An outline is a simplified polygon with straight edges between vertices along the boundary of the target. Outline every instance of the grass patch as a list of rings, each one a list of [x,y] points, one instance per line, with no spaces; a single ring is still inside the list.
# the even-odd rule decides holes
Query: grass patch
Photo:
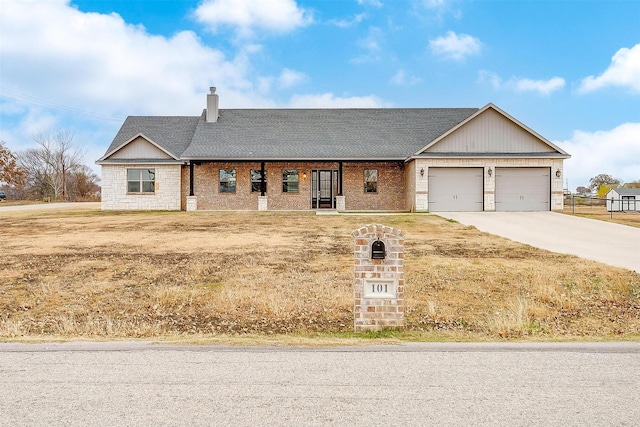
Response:
[[[0,243],[0,340],[149,339],[165,342],[282,345],[352,345],[414,341],[561,340],[637,340],[640,333],[640,274],[567,255],[560,255],[482,233],[476,229],[430,215],[338,215],[318,216],[308,212],[181,212],[23,211],[3,213],[3,234]],[[353,334],[353,241],[350,232],[368,223],[381,223],[405,230],[406,329]]]
[[[577,205],[574,207],[565,203],[564,214],[582,217],[607,222],[611,222],[634,227],[640,227],[640,212],[607,212],[605,204],[597,205]]]

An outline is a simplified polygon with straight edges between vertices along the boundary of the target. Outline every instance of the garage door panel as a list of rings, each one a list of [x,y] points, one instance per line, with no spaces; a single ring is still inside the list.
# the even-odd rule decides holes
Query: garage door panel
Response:
[[[483,168],[429,168],[428,176],[429,184],[429,211],[435,212],[456,211],[483,211]]]
[[[550,210],[550,168],[496,168],[496,182],[495,199],[497,211],[546,211]]]

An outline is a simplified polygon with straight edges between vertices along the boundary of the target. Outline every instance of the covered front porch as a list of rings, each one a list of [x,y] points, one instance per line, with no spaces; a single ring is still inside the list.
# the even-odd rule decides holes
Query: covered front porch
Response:
[[[241,161],[237,162],[200,160],[192,161],[182,167],[182,209],[189,211],[204,210],[404,210],[404,164],[399,162],[307,161]]]

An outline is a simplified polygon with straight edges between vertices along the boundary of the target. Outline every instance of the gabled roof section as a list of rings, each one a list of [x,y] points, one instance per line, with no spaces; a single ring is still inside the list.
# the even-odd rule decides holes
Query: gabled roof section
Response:
[[[152,140],[142,134],[138,134],[131,139],[104,156],[98,160],[98,162],[128,159],[146,159],[167,160],[165,159],[180,160]]]
[[[379,160],[405,160],[409,155],[476,112],[477,109],[440,108],[434,109],[220,109],[218,121],[214,123],[206,122],[204,115],[200,117],[191,143],[180,156],[186,160]]]
[[[439,157],[454,156],[485,157],[494,155],[519,157],[524,156],[570,158],[569,154],[554,144],[497,107],[490,103],[461,122],[449,129],[416,152],[412,157]]]
[[[191,116],[129,116],[125,121],[104,156],[97,161],[98,164],[105,161],[119,151],[131,144],[138,144],[141,138],[165,154],[158,159],[169,157],[175,160],[179,160],[182,153],[191,142],[199,117]]]
[[[622,196],[630,196],[635,195],[640,196],[640,188],[627,188],[620,187],[612,189],[611,188],[610,192],[613,191]]]

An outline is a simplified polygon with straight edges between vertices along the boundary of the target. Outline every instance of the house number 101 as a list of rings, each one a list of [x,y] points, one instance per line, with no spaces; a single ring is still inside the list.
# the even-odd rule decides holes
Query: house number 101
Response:
[[[372,279],[366,280],[365,278],[364,289],[364,298],[397,298],[397,285],[394,279]]]
[[[371,293],[388,293],[388,284],[382,284],[378,283],[380,284],[371,284]]]

